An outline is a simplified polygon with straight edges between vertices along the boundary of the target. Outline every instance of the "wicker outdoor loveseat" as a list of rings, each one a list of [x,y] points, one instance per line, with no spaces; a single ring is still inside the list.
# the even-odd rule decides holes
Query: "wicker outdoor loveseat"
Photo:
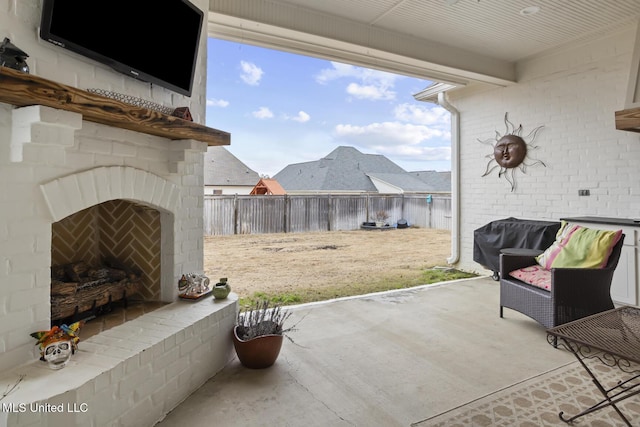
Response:
[[[503,311],[505,307],[515,310],[532,318],[545,327],[549,328],[614,308],[610,293],[612,278],[620,257],[624,238],[624,234],[620,232],[616,243],[610,251],[603,268],[550,268],[550,288],[546,289],[526,283],[510,275],[515,271],[536,267],[536,258],[532,256],[512,255],[503,252],[500,257],[500,317],[503,318]]]

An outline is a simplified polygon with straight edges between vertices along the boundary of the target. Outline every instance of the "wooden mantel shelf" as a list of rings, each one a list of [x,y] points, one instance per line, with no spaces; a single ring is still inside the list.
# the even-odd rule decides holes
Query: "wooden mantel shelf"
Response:
[[[638,108],[634,108],[617,111],[615,113],[615,119],[616,129],[621,130],[635,132],[640,132],[640,107],[636,107]]]
[[[80,89],[61,84],[30,74],[23,73],[9,68],[0,66],[0,102],[10,104],[21,107],[35,105],[42,105],[54,108],[75,112],[83,115],[84,120],[167,138],[172,140],[191,139],[205,142],[210,146],[230,145],[230,133],[207,127],[196,123],[148,109],[134,106]]]

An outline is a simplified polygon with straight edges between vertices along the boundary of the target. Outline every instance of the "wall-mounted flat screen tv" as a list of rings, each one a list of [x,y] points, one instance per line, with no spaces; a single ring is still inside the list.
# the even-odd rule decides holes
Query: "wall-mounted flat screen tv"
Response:
[[[137,79],[156,84],[187,96],[191,95],[204,13],[187,0],[43,0],[43,6],[40,33],[42,39],[107,65],[120,72]]]

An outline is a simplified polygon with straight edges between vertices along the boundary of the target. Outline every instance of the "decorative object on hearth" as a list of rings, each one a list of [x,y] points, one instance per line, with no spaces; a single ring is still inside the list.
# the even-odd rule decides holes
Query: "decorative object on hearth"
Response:
[[[198,300],[212,292],[212,290],[209,285],[210,285],[210,279],[203,274],[197,273],[190,273],[186,275],[187,282],[188,280],[188,285],[185,291],[179,294],[179,297],[184,299],[191,300]]]
[[[3,66],[27,73],[29,73],[29,67],[25,60],[29,55],[10,42],[10,39],[5,37],[0,46],[0,66]]]
[[[57,370],[66,366],[70,359],[77,349],[77,345],[79,341],[79,331],[84,322],[80,321],[69,325],[53,326],[49,331],[40,331],[29,334],[34,338],[38,340],[36,344],[40,346],[41,356],[41,360],[46,362],[51,369]]]
[[[185,292],[189,286],[189,282],[186,277],[187,276],[183,274],[179,280],[178,283],[178,289],[180,293]]]
[[[228,283],[227,278],[220,278],[218,283],[213,287],[213,295],[215,299],[226,299],[229,294],[231,289]]]
[[[146,100],[141,98],[119,93],[95,88],[90,88],[86,90],[88,92],[125,103],[137,107],[144,108],[162,113],[168,115],[172,115],[175,109],[171,107],[167,107],[157,103]]]
[[[540,164],[546,167],[545,163],[531,157],[531,151],[539,148],[533,144],[539,132],[544,126],[542,125],[535,128],[524,138],[521,136],[523,129],[521,124],[517,129],[508,119],[508,113],[505,113],[505,118],[506,132],[502,136],[497,130],[495,138],[491,138],[484,140],[477,139],[480,143],[492,146],[494,152],[484,157],[490,159],[484,172],[483,177],[487,176],[496,169],[498,169],[498,178],[504,176],[507,181],[511,184],[511,191],[514,191],[516,187],[516,181],[515,172],[517,167],[526,174],[526,167]],[[527,160],[533,161],[528,164]]]
[[[173,111],[171,115],[185,120],[192,121],[194,121],[193,120],[192,116],[188,107],[178,107]]]

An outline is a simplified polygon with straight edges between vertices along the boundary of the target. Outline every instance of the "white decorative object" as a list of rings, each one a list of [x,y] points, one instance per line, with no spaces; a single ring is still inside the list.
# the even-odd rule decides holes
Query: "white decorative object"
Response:
[[[56,370],[65,367],[69,361],[73,353],[73,344],[71,340],[64,341],[58,341],[46,346],[44,350],[44,357],[50,368]]]
[[[182,276],[186,279],[186,287],[183,279],[181,278],[179,282],[179,289],[186,289],[178,295],[181,298],[195,300],[200,298],[210,293],[212,290],[210,286],[210,279],[206,275],[198,273],[190,273]]]
[[[47,362],[50,368],[56,370],[60,369],[66,366],[77,348],[77,345],[80,339],[78,335],[80,329],[84,323],[82,320],[69,325],[63,324],[59,326],[53,326],[49,331],[39,331],[29,334],[34,338],[38,340],[36,344],[40,346],[41,360]]]

